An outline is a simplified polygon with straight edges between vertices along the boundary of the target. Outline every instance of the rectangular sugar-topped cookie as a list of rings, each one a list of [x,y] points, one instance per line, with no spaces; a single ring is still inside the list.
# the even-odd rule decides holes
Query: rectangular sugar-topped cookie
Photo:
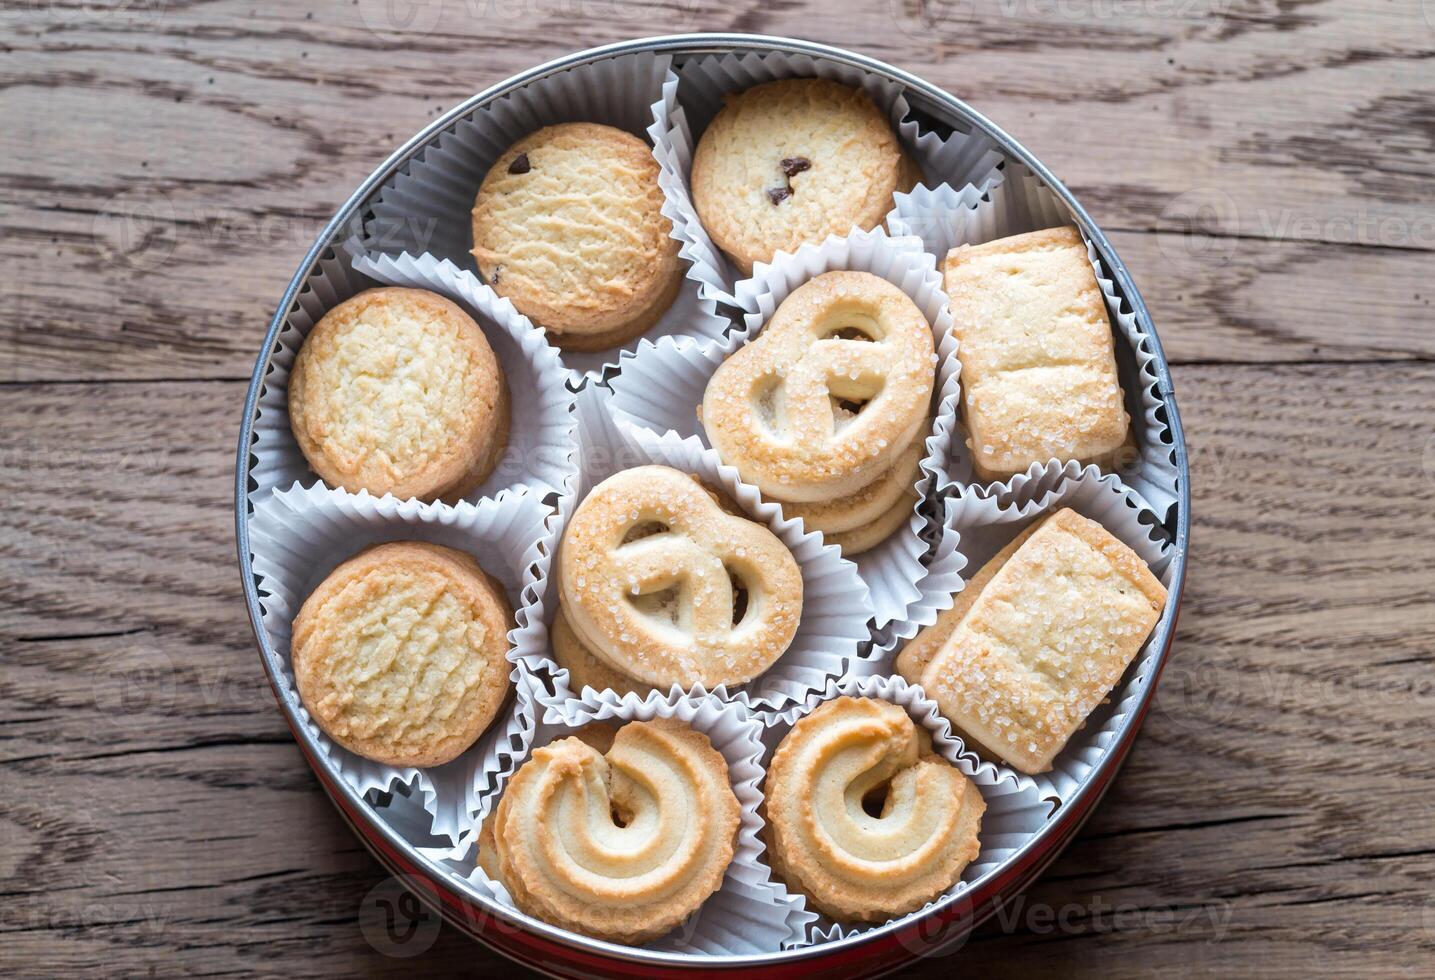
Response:
[[[1026,774],[1043,773],[1096,706],[1108,695],[1153,630],[1165,604],[1167,591],[1137,554],[1099,524],[1067,508],[1030,527],[983,567],[960,594],[953,612],[917,635],[898,658],[898,671],[909,681],[919,683],[964,738]]]
[[[984,481],[1002,480],[1052,458],[1108,466],[1129,441],[1130,427],[1117,374],[1111,327],[1103,298],[1081,236],[1075,228],[1063,227],[1022,234],[982,244],[957,246],[944,261],[944,280],[960,345],[963,414],[977,478]]]

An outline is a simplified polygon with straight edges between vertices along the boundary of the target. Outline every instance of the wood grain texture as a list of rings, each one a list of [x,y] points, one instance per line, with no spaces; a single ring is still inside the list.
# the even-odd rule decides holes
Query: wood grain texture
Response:
[[[1133,268],[1171,355],[1193,458],[1196,521],[1186,606],[1158,701],[1120,778],[1083,834],[1033,889],[948,958],[922,961],[908,974],[1026,976],[1037,970],[1092,977],[1428,973],[1435,956],[1435,682],[1435,524],[1435,375],[1429,253],[1435,250],[1435,14],[1428,0],[1048,2],[736,0],[448,0],[425,5],[59,0],[0,9],[0,301],[0,494],[0,894],[0,962],[8,975],[384,975],[513,970],[446,927],[418,938],[419,958],[403,960],[368,928],[393,888],[328,804],[292,742],[259,670],[234,568],[231,499],[233,453],[245,383],[274,302],[326,217],[383,156],[443,109],[511,73],[577,48],[644,34],[700,29],[787,33],[851,47],[912,70],[970,100],[1066,178]]]

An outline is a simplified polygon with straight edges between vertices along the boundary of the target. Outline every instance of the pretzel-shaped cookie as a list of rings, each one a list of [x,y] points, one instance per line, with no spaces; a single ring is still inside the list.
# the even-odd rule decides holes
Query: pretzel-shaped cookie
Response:
[[[722,458],[770,498],[794,502],[826,501],[866,486],[891,467],[912,442],[928,415],[934,380],[934,343],[931,329],[921,310],[904,292],[882,278],[865,272],[839,271],[819,275],[794,291],[782,302],[758,337],[728,357],[709,380],[702,406],[702,421],[709,439]]]
[[[795,635],[802,606],[803,582],[798,564],[782,541],[763,525],[725,512],[692,476],[664,466],[650,465],[619,472],[594,488],[574,513],[560,547],[559,583],[565,615],[575,634],[595,655],[620,672],[659,687],[742,683],[762,673],[783,653]],[[734,579],[746,593],[745,603],[735,594]]]

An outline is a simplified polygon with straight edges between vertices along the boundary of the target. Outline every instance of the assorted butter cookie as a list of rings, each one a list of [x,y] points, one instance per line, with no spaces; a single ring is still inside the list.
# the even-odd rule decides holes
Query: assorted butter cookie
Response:
[[[554,924],[602,939],[635,945],[664,935],[686,919],[720,886],[734,853],[741,809],[732,788],[727,763],[707,737],[675,718],[624,724],[605,750],[574,736],[537,748],[511,779],[493,815],[490,850],[479,846],[479,860],[504,884],[521,910]]]
[[[423,542],[397,542],[371,547],[336,567],[307,598],[293,624],[291,645],[294,676],[303,705],[325,734],[339,745],[370,760],[397,767],[442,765],[464,752],[494,720],[509,691],[508,631],[514,626],[512,610],[500,586],[466,553]]]
[[[750,274],[755,263],[769,261],[777,251],[795,252],[800,245],[879,226],[893,205],[893,194],[908,190],[921,180],[920,169],[901,146],[888,119],[865,92],[830,80],[811,78],[767,82],[727,97],[724,107],[701,134],[690,171],[693,206],[707,233],[744,274]]]
[[[614,671],[660,688],[743,683],[764,672],[786,650],[795,635],[802,610],[803,586],[800,567],[784,543],[764,525],[728,512],[693,476],[664,466],[648,465],[618,472],[592,489],[571,517],[562,540],[557,565],[560,599],[567,624],[584,646]]]
[[[327,483],[350,491],[428,500],[460,498],[483,484],[506,450],[509,428],[509,396],[502,370],[479,325],[458,305],[432,292],[406,288],[379,288],[364,291],[329,310],[307,335],[295,359],[288,382],[288,409],[292,432],[310,467]]]
[[[824,703],[797,721],[778,746],[769,764],[764,793],[772,869],[794,890],[804,895],[810,907],[837,921],[879,923],[920,908],[953,886],[980,850],[978,836],[986,803],[975,785],[947,761],[929,752],[907,712],[896,704],[869,698],[840,697]]]
[[[659,168],[646,142],[620,129],[592,123],[568,123],[543,128],[517,141],[500,156],[483,180],[472,210],[473,255],[483,277],[497,293],[510,299],[518,310],[547,331],[555,346],[576,351],[600,350],[621,345],[655,325],[672,304],[681,289],[683,274],[670,220],[661,213],[664,197],[658,182]]]
[[[967,741],[1022,772],[1035,775],[1050,770],[1052,761],[1099,703],[1106,698],[1148,638],[1166,603],[1167,591],[1140,557],[1101,525],[1065,508],[1030,526],[982,568],[957,597],[955,607],[917,635],[898,658],[898,673],[924,690]]]
[[[952,249],[944,261],[944,281],[960,346],[963,414],[976,475],[982,481],[1004,480],[1036,463],[1073,460],[1110,467],[1134,446],[1115,360],[1112,331],[1105,303],[1080,234],[1074,227],[1060,227]]]
[[[900,527],[912,508],[935,379],[932,327],[910,297],[885,279],[863,271],[833,271],[811,278],[782,301],[757,337],[734,352],[714,371],[705,391],[700,417],[710,442],[724,460],[771,499],[783,502],[785,512],[824,534],[850,556],[874,546]]]

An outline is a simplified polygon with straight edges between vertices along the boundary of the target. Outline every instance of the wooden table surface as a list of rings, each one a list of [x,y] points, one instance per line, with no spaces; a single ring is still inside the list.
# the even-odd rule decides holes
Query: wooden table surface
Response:
[[[0,8],[0,282],[4,346],[0,367],[0,971],[10,975],[379,975],[504,969],[499,958],[447,928],[426,934],[419,959],[393,958],[366,940],[362,920],[387,885],[305,768],[263,680],[244,611],[233,549],[231,479],[243,395],[261,338],[286,281],[330,213],[384,156],[442,110],[511,73],[572,50],[627,37],[698,29],[788,34],[850,47],[922,75],[967,100],[1020,139],[1074,189],[1132,268],[1168,350],[1193,458],[1195,516],[1190,577],[1176,647],[1155,707],[1125,768],[1094,820],[1033,890],[950,959],[926,959],[912,973],[1022,976],[1039,969],[1094,977],[1435,973],[1435,603],[1435,183],[1435,0],[866,0],[356,0],[352,3],[56,0]]]

